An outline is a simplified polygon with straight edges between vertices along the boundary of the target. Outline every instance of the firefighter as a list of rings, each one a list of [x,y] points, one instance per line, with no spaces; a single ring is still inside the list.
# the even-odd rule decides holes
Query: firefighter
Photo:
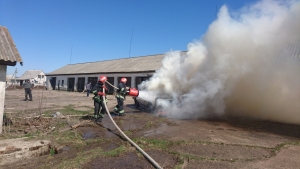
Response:
[[[120,79],[120,83],[118,85],[118,89],[117,89],[115,97],[117,98],[117,104],[114,110],[114,114],[120,116],[124,116],[125,114],[123,109],[124,101],[127,89],[126,85],[127,79],[123,77],[123,78]]]
[[[104,101],[107,103],[107,101],[106,94],[105,94],[108,90],[108,89],[105,84],[105,81],[107,81],[107,77],[105,76],[100,76],[97,84],[93,87],[92,92],[94,95],[93,99],[94,101],[94,121],[97,122],[101,122],[106,112],[105,105],[104,106]],[[103,93],[103,87],[105,91]],[[105,96],[105,100],[103,98],[103,96]]]

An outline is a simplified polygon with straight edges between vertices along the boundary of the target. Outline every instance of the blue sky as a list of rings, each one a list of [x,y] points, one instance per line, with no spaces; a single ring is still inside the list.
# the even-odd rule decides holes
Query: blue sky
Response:
[[[46,73],[49,73],[68,64],[99,61],[166,53],[172,50],[178,50],[185,51],[189,43],[199,39],[205,33],[209,26],[216,18],[216,14],[222,5],[226,5],[230,12],[234,12],[246,5],[257,1],[251,0],[143,0],[89,0],[85,1],[81,0],[0,0],[0,25],[8,28],[23,60],[23,67],[19,63],[13,67],[9,66],[7,70],[7,74],[13,74],[16,68],[18,69],[17,77],[19,77],[28,70],[42,70]]]

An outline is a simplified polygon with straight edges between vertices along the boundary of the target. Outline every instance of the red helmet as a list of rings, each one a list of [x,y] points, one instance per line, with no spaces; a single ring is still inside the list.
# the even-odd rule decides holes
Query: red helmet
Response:
[[[107,77],[105,76],[100,76],[98,82],[100,82],[105,83],[103,82],[107,81]]]
[[[120,82],[126,83],[127,81],[127,79],[123,77],[123,78],[120,79]]]

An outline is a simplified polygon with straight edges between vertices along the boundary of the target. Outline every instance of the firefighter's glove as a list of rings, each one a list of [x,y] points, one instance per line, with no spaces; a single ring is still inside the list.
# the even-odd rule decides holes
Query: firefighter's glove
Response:
[[[105,96],[105,93],[101,92],[98,92],[98,95],[101,96]]]
[[[100,101],[101,101],[99,97],[93,97],[93,98],[95,102],[100,103]]]
[[[105,90],[109,90],[108,89],[104,84],[103,87]]]

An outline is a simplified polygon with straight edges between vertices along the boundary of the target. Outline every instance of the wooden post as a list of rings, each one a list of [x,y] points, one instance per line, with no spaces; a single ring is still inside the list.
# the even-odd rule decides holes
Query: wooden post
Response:
[[[5,105],[4,104],[5,99],[6,81],[6,70],[7,66],[5,65],[0,65],[0,134],[2,134],[2,126],[3,122],[4,108]]]

